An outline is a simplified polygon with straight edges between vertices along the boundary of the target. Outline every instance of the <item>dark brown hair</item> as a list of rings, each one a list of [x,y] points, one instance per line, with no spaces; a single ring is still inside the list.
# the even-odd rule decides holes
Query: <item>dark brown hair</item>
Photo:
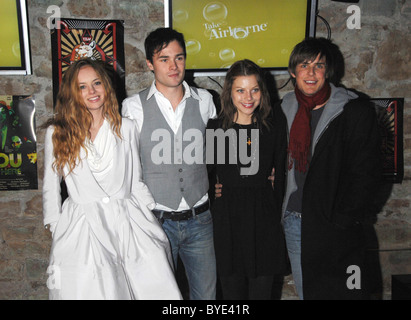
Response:
[[[173,41],[177,41],[183,50],[184,53],[184,57],[186,57],[186,49],[184,37],[182,33],[180,33],[173,29],[169,28],[158,28],[150,33],[145,40],[144,46],[145,46],[146,59],[153,63],[153,56],[158,52],[167,47],[169,43]]]
[[[255,75],[261,94],[260,104],[254,111],[252,117],[252,123],[256,123],[258,128],[261,128],[263,125],[269,128],[267,120],[271,114],[272,110],[270,102],[270,96],[265,81],[263,70],[256,64],[250,60],[244,59],[235,62],[227,72],[222,92],[220,97],[221,103],[221,110],[219,114],[219,118],[222,119],[222,126],[224,130],[233,127],[234,119],[237,109],[232,102],[231,93],[233,84],[236,78],[240,76],[248,76]]]
[[[301,63],[314,61],[319,54],[321,58],[325,57],[326,69],[326,78],[330,80],[334,79],[335,66],[334,65],[333,55],[331,53],[331,42],[324,38],[307,38],[295,46],[290,56],[289,61],[288,70],[290,74],[295,74],[297,65],[301,64]],[[293,77],[293,82],[295,85],[295,80]]]

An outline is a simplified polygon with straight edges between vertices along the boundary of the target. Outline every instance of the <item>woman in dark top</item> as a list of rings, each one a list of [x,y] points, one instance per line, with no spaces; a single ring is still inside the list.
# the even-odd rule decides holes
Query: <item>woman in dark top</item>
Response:
[[[286,263],[285,242],[281,222],[281,203],[283,195],[286,147],[285,129],[276,124],[277,110],[272,110],[262,71],[256,64],[248,60],[242,60],[234,63],[227,73],[221,97],[221,111],[218,118],[209,121],[208,129],[214,129],[214,162],[209,165],[211,176],[224,186],[223,195],[214,200],[212,208],[214,223],[214,236],[218,273],[222,289],[223,299],[270,299],[274,275],[283,273]],[[274,167],[275,173],[275,185],[268,179]],[[219,148],[219,140],[224,142],[224,148]],[[221,162],[221,151],[225,157]],[[213,180],[209,185],[214,185]]]

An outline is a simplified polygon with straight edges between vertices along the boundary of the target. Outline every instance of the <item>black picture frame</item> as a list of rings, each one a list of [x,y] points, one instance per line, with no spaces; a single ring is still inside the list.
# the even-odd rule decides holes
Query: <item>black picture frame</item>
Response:
[[[370,101],[375,108],[377,115],[378,123],[381,136],[381,154],[383,162],[383,177],[386,182],[397,183],[402,183],[404,172],[403,141],[403,120],[404,98],[371,98]]]
[[[51,30],[52,59],[53,71],[53,99],[55,104],[58,91],[65,71],[74,61],[88,56],[92,59],[101,60],[106,63],[107,70],[112,79],[113,83],[120,106],[126,95],[125,80],[124,32],[124,21],[120,20],[99,20],[77,19],[61,18],[56,21],[56,28]],[[84,46],[89,52],[82,52]]]
[[[283,27],[283,23],[296,20],[297,14],[293,14],[289,9],[284,12],[273,10],[267,10],[267,4],[274,2],[265,0],[247,1],[247,5],[260,13],[259,18],[254,15],[249,15],[244,5],[245,0],[222,0],[215,2],[184,0],[164,0],[165,27],[171,27],[184,34],[188,55],[186,70],[192,72],[196,76],[224,76],[233,61],[245,58],[252,60],[268,71],[273,74],[287,74],[289,51],[305,37],[315,37],[318,0],[304,0],[304,30],[300,29],[301,35],[291,47],[278,45],[290,37],[286,35],[292,28]],[[268,32],[263,41],[247,40],[241,37],[237,44],[249,42],[252,49],[248,53],[231,42],[232,48],[224,49],[232,36],[231,31],[237,29],[244,31],[246,24],[257,28],[255,20],[260,18],[268,24],[275,22],[279,24]],[[221,24],[208,23],[205,14],[206,7],[217,6],[224,7],[227,14],[221,19]],[[213,29],[216,34],[224,33],[224,39],[218,39],[217,43],[210,48],[208,43],[205,51],[202,46],[207,42],[206,30],[201,30],[200,25],[208,30]],[[281,51],[284,61],[277,61],[267,62],[272,58],[274,50],[278,55]],[[293,3],[292,10],[300,12],[297,8],[301,9],[301,1]],[[285,6],[290,5],[289,1],[278,1],[278,5]],[[271,48],[267,49],[261,45],[275,43]],[[227,50],[231,52],[224,55],[226,59],[221,58],[222,52]],[[263,34],[264,33],[254,31],[249,34]],[[259,58],[257,57],[258,53],[265,53]],[[182,16],[186,17],[187,21],[182,21]],[[235,13],[231,14],[231,9],[235,9]],[[212,28],[204,26],[213,24]],[[189,48],[200,48],[194,51]],[[218,11],[210,8],[211,12]],[[191,18],[191,14],[195,15],[195,18]],[[202,16],[205,21],[197,17]],[[207,67],[203,65],[206,60]],[[178,13],[184,10],[184,14]]]

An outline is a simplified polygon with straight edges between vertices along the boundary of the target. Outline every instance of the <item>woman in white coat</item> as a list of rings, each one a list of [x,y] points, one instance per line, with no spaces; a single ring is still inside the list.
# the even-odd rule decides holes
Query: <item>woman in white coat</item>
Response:
[[[138,148],[138,134],[134,122],[119,115],[118,103],[109,78],[101,62],[84,59],[74,63],[65,73],[57,99],[54,116],[46,124],[44,176],[43,185],[43,202],[44,224],[52,231],[53,239],[51,248],[48,285],[50,299],[181,299],[181,295],[175,280],[167,237],[150,209],[154,207],[154,199],[142,179]],[[60,183],[63,177],[67,186],[68,197],[61,206]]]

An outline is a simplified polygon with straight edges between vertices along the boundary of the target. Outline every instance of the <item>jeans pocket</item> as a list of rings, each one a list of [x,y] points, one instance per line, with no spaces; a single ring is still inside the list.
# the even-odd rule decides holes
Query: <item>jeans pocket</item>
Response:
[[[198,215],[196,215],[196,220],[201,224],[207,224],[212,223],[212,216],[210,210],[208,210]]]
[[[283,220],[287,219],[291,214],[293,212],[286,210],[284,213]]]

